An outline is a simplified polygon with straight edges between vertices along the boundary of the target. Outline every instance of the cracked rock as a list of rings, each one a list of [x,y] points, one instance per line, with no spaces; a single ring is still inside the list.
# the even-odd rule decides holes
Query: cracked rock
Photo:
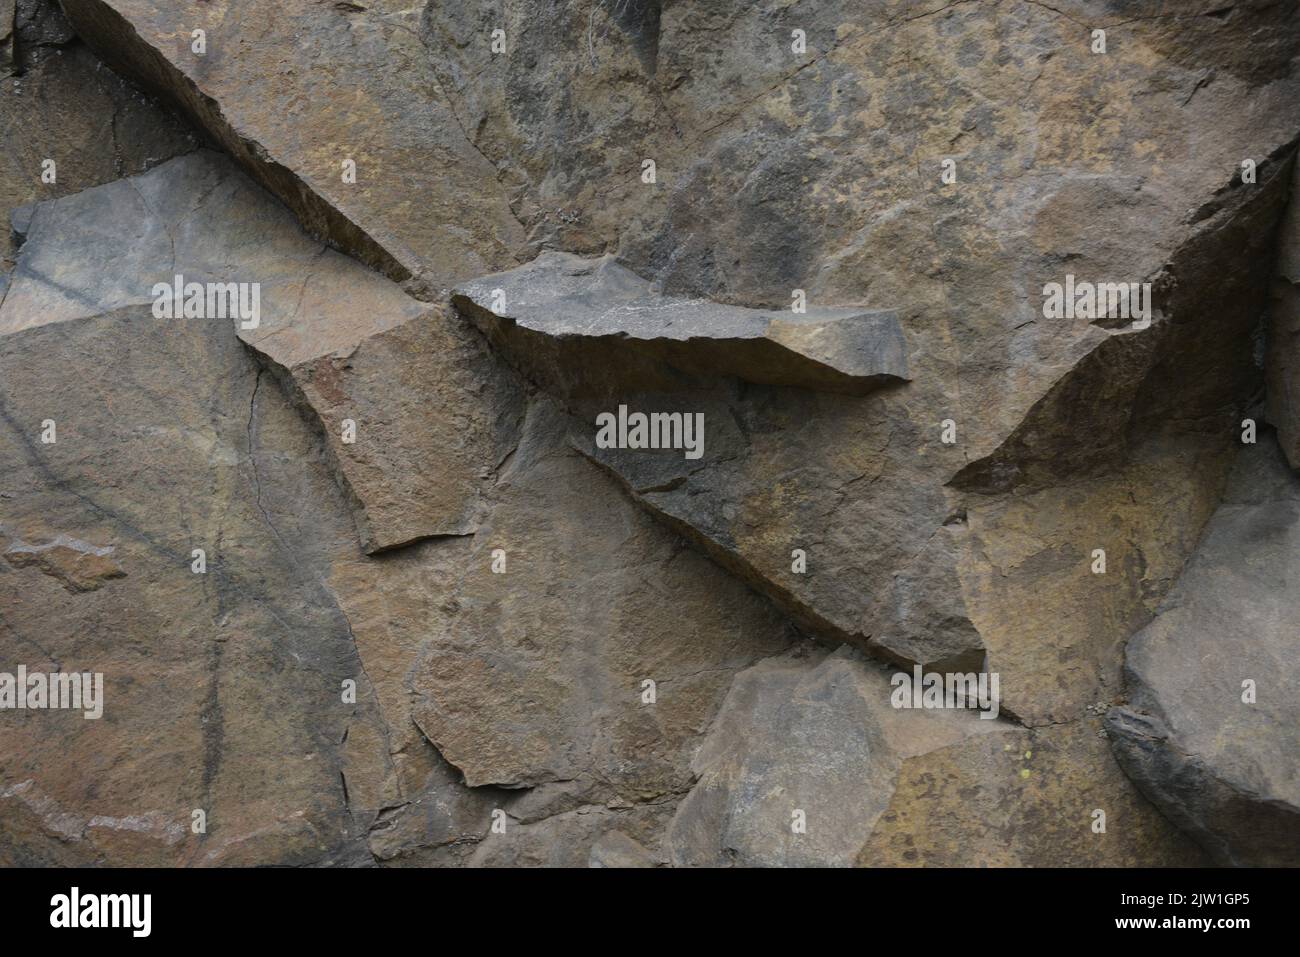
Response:
[[[21,211],[24,244],[0,313],[0,334],[156,302],[155,284],[241,282],[258,286],[258,316],[217,319],[174,318],[170,323],[238,322],[238,335],[277,371],[322,430],[342,486],[354,504],[360,537],[367,551],[379,551],[430,536],[471,534],[477,526],[482,489],[512,446],[522,411],[522,394],[475,335],[440,309],[410,298],[392,282],[304,236],[291,216],[222,156],[204,150],[169,162],[150,172]]]

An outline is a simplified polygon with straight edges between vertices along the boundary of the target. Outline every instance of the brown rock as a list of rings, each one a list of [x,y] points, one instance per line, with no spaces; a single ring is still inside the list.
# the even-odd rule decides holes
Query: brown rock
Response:
[[[269,4],[261,0],[241,0],[216,7],[194,0],[160,6],[144,0],[70,0],[63,6],[75,29],[117,70],[170,97],[272,193],[285,202],[313,234],[341,246],[397,281],[415,278],[415,288],[433,291],[508,264],[525,237],[492,166],[468,140],[440,86],[416,30],[415,11],[392,0],[323,8],[309,0]],[[205,52],[195,53],[190,37],[195,29],[205,30]],[[345,182],[345,161],[355,162],[355,182]]]
[[[70,592],[92,591],[100,587],[105,580],[122,577],[126,574],[112,558],[114,546],[98,547],[65,535],[60,535],[42,544],[30,544],[21,540],[10,543],[2,554],[15,567],[35,567],[60,581]]]

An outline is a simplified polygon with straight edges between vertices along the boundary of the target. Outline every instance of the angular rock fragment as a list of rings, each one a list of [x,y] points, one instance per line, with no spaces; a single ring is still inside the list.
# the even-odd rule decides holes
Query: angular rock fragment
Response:
[[[62,5],[78,34],[114,68],[173,101],[266,188],[288,205],[313,234],[340,246],[398,281],[415,278],[416,287],[429,292],[507,265],[525,236],[491,165],[469,141],[440,86],[415,28],[418,8],[391,0],[323,6],[310,0],[240,0],[216,6],[197,0],[159,4],[146,0],[68,0]],[[190,38],[194,29],[204,30],[204,49],[196,53]]]
[[[729,376],[753,382],[859,394],[908,378],[906,343],[896,315],[888,311],[810,306],[805,312],[751,309],[704,300],[660,295],[652,286],[609,256],[594,260],[552,251],[517,269],[481,278],[457,288],[451,300],[521,367],[567,395],[616,390],[636,392],[658,387],[681,388],[695,378]],[[676,382],[660,363],[688,374]]]
[[[674,865],[681,866],[851,866],[891,797],[900,759],[884,723],[892,719],[886,678],[850,654],[837,654],[823,660],[768,660],[741,674],[731,688],[722,711],[691,765],[701,779],[680,807],[667,835]],[[973,722],[957,722],[955,714],[920,715],[918,726],[934,736],[935,747],[952,743],[990,723],[966,714]]]
[[[143,174],[19,213],[26,242],[0,310],[0,333],[158,301],[175,289],[174,311],[189,305],[191,284],[200,284],[200,312],[218,314],[166,320],[173,323],[236,322],[239,336],[285,376],[295,396],[324,431],[342,485],[355,502],[359,534],[367,551],[378,551],[428,536],[469,534],[475,529],[482,485],[511,448],[522,411],[522,395],[473,334],[438,309],[411,299],[390,281],[303,236],[290,215],[220,155],[200,151]],[[224,295],[227,284],[239,284],[238,299]]]
[[[1117,757],[1128,775],[1170,820],[1189,834],[1221,864],[1295,866],[1300,860],[1300,707],[1295,691],[1300,684],[1300,641],[1295,628],[1300,619],[1300,482],[1290,473],[1274,442],[1268,440],[1242,448],[1224,501],[1206,527],[1203,538],[1153,622],[1129,640],[1126,659],[1128,703],[1107,713],[1107,725]]]
[[[790,613],[810,633],[838,643],[847,641],[899,661],[978,668],[986,649],[970,620],[956,574],[966,532],[957,504],[936,479],[960,454],[920,421],[924,401],[902,389],[859,398],[777,387],[724,385],[709,391],[621,396],[620,402],[639,412],[680,412],[703,415],[703,457],[688,460],[681,450],[602,448],[596,441],[595,415],[614,407],[594,401],[581,404],[570,426],[573,445],[620,480],[635,499]]]

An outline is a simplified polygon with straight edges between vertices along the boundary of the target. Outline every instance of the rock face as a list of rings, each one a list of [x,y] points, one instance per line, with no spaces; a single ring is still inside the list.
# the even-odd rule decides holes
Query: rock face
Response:
[[[708,738],[695,755],[699,783],[679,807],[667,837],[674,864],[700,866],[1036,866],[1047,860],[1074,865],[1103,865],[1154,859],[1195,864],[1199,853],[1170,826],[1155,822],[1141,800],[1107,760],[1095,719],[1086,725],[1029,732],[1001,718],[978,717],[971,711],[900,710],[892,706],[890,671],[844,651],[765,661],[739,675]],[[1094,832],[1089,826],[1098,805],[1109,809],[1115,829],[1130,828],[1126,836]],[[1051,830],[1051,856],[1043,857],[1039,839],[1026,836]]]
[[[863,667],[855,658],[837,653],[811,669],[805,662],[766,662],[738,676],[714,728],[696,755],[694,769],[701,780],[680,807],[668,837],[676,865],[850,866],[888,804],[901,759],[883,723],[895,718],[884,677]],[[988,725],[969,713],[951,721],[949,711],[936,720],[926,713],[904,747],[945,747]]]
[[[61,746],[116,752],[190,719],[203,731],[173,743],[203,774],[199,783],[179,764],[148,788],[147,828],[128,809],[140,797],[139,765],[106,764],[98,798],[42,776],[28,735],[48,734],[48,724],[30,719],[4,769],[4,825],[20,862],[355,863],[358,853],[393,862],[418,851],[444,863],[487,836],[495,808],[506,807],[538,846],[529,852],[495,842],[467,864],[547,858],[556,815],[578,814],[560,835],[586,858],[605,831],[630,825],[608,805],[646,807],[650,824],[690,785],[689,754],[723,700],[731,674],[790,644],[789,627],[771,607],[643,514],[566,444],[563,413],[542,398],[534,403],[515,445],[492,454],[510,464],[496,475],[455,476],[457,458],[441,453],[417,473],[422,500],[436,500],[440,481],[465,496],[482,480],[488,523],[474,535],[437,535],[381,561],[365,558],[367,521],[346,508],[358,496],[366,508],[389,487],[351,482],[310,396],[343,402],[319,387],[312,349],[360,367],[365,351],[397,357],[392,338],[410,329],[411,402],[368,407],[358,429],[427,444],[431,432],[406,416],[449,414],[465,351],[429,348],[429,328],[448,315],[408,299],[391,282],[306,239],[273,201],[220,157],[200,151],[135,177],[21,212],[23,246],[0,317],[5,353],[6,486],[1,494],[6,624],[17,648],[109,676],[111,734],[69,724]],[[155,279],[178,272],[197,281],[262,276],[258,327],[243,330],[241,317],[158,319],[150,296]],[[520,390],[503,366],[458,398],[475,424]],[[71,594],[102,589],[110,598],[66,613],[67,637],[48,641],[39,625],[56,583]],[[235,702],[304,697],[313,702],[251,734]],[[282,760],[287,778],[246,811],[236,793]],[[76,361],[77,391],[41,375],[45,355]],[[142,655],[156,671],[123,697],[117,676]],[[147,702],[173,679],[193,689],[160,712]],[[193,838],[186,822],[196,809],[214,822],[208,837]],[[212,407],[203,414],[164,401],[172,390]],[[176,378],[167,387],[138,367],[154,360]],[[148,643],[159,628],[177,631],[165,654]],[[51,456],[39,436],[47,417],[57,425]],[[69,849],[57,857],[41,843],[56,832]],[[111,227],[135,237],[132,243],[104,243]],[[201,663],[188,648],[210,645],[205,680]],[[206,572],[192,571],[195,545],[205,550]],[[98,635],[102,648],[77,643],[82,629]],[[160,487],[174,482],[177,490],[160,509]],[[309,775],[293,762],[327,759]],[[450,341],[476,343],[464,329]]]
[[[509,451],[522,411],[522,397],[511,381],[500,382],[482,345],[439,310],[406,297],[397,287],[342,255],[305,238],[290,217],[219,155],[200,151],[142,176],[86,191],[63,202],[20,211],[21,233],[28,241],[0,313],[0,330],[18,331],[31,322],[51,323],[157,301],[156,282],[167,286],[237,282],[256,283],[256,315],[239,313],[238,334],[266,360],[320,425],[348,496],[355,502],[360,535],[367,551],[378,551],[428,536],[469,534],[474,528],[481,486]],[[113,248],[109,237],[120,236],[125,223],[133,230],[126,250]]]
[[[246,0],[214,7],[196,0],[178,4],[69,0],[61,5],[74,26],[112,65],[173,96],[179,106],[296,213],[311,231],[343,246],[392,278],[435,290],[504,265],[525,237],[492,166],[467,138],[417,35],[416,10],[395,2],[322,6],[309,0],[280,3]],[[194,43],[193,30],[204,30],[203,45]],[[296,36],[311,36],[309,44],[293,42]]]
[[[534,406],[520,446],[497,487],[490,521],[476,537],[466,572],[447,599],[455,610],[445,628],[431,631],[412,675],[412,719],[473,787],[482,783],[524,788],[550,781],[599,781],[602,787],[648,800],[683,790],[691,783],[684,764],[689,744],[708,723],[733,673],[759,658],[780,652],[788,641],[784,623],[769,606],[698,554],[683,548],[647,517],[632,513],[612,482],[590,483],[591,467],[563,444],[562,424],[545,403]],[[644,701],[645,681],[654,682],[654,707]]]
[[[1300,209],[1293,203],[1288,209],[1279,230],[1276,274],[1274,279],[1269,320],[1267,359],[1267,418],[1276,428],[1278,441],[1292,469],[1300,469]],[[1293,171],[1292,194],[1296,191],[1296,178],[1300,176],[1300,164]]]
[[[197,147],[200,138],[156,102],[105,69],[96,57],[76,38],[54,3],[40,0],[0,1],[0,123],[8,132],[0,146],[4,175],[0,177],[0,213],[7,221],[10,210],[35,201],[60,197],[144,170]],[[11,234],[7,228],[0,237],[0,291],[15,254]]]
[[[1292,692],[1300,680],[1295,623],[1300,619],[1300,593],[1295,585],[1300,554],[1300,487],[1270,440],[1242,450],[1223,502],[1206,527],[1203,539],[1153,621],[1130,640],[1127,651],[1128,705],[1110,711],[1106,722],[1122,767],[1164,814],[1195,837],[1221,864],[1294,865],[1300,857],[1300,709]]]
[[[1296,725],[1291,560],[1297,500],[1297,452],[1296,155],[1300,132],[1300,21],[1289,3],[959,2],[419,2],[0,0],[2,204],[12,224],[0,257],[0,706],[17,671],[103,675],[104,713],[0,707],[0,864],[507,866],[1120,866],[1299,863]],[[998,714],[898,707],[893,682],[914,670],[999,680]]]

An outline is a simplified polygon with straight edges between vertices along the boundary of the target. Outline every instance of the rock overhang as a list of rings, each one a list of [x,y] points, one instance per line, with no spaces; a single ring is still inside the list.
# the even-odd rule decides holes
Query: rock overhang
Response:
[[[601,356],[617,366],[626,389],[671,387],[671,376],[660,376],[659,364],[698,380],[724,376],[757,383],[859,395],[910,380],[907,343],[896,311],[850,306],[808,306],[802,311],[751,308],[700,298],[666,295],[610,255],[593,259],[549,250],[522,267],[482,277],[455,289],[451,301],[494,342],[504,346],[515,362],[565,393],[584,391],[572,378],[550,375],[537,347],[544,341],[560,361],[575,363]]]

